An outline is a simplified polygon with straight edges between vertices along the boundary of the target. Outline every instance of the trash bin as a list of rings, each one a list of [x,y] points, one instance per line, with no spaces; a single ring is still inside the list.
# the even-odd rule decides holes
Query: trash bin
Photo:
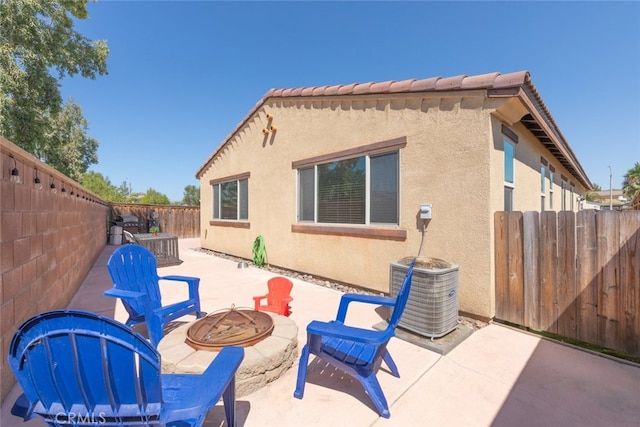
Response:
[[[111,226],[110,231],[110,238],[109,243],[112,245],[122,245],[123,229],[122,227],[118,226]]]

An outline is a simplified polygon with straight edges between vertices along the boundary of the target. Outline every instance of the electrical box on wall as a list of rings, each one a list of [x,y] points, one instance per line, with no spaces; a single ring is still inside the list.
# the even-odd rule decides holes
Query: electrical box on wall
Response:
[[[420,219],[432,219],[432,204],[423,204],[421,205],[420,206]]]

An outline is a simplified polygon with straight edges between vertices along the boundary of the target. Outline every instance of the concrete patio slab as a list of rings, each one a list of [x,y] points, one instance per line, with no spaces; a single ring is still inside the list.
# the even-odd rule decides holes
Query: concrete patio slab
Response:
[[[400,370],[401,378],[394,378],[383,366],[377,375],[390,405],[391,419],[379,418],[371,402],[359,383],[348,376],[312,358],[304,398],[300,400],[293,397],[297,372],[297,362],[275,381],[246,396],[240,397],[237,404],[239,426],[332,426],[519,426],[640,426],[640,366],[584,351],[497,324],[491,324],[474,332],[444,355],[398,338],[392,339],[388,347]],[[254,267],[238,269],[237,262],[198,251],[199,239],[183,239],[179,241],[182,265],[160,268],[160,275],[178,274],[201,277],[201,301],[204,310],[209,312],[230,307],[252,307],[252,295],[264,294],[267,280],[276,274]],[[306,326],[312,319],[331,320],[335,317],[341,292],[293,278],[294,283],[291,319],[298,325],[298,345],[301,350],[306,340]],[[70,308],[87,309],[125,321],[126,313],[118,301],[101,295],[111,284],[105,264],[115,246],[107,246],[70,304]],[[1,427],[42,426],[42,422],[36,419],[25,423],[8,412],[21,390],[16,386],[1,405],[0,422]],[[356,326],[371,327],[382,320],[378,313],[365,305],[353,305],[346,321]],[[224,426],[224,412],[221,403],[208,414],[205,426]],[[180,299],[187,291],[163,282],[162,293],[167,302]]]

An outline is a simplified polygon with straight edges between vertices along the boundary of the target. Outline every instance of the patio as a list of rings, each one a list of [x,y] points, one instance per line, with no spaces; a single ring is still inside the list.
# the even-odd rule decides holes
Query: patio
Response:
[[[304,400],[293,398],[298,361],[277,380],[250,394],[237,399],[239,426],[413,426],[540,426],[563,425],[600,426],[606,425],[637,426],[640,421],[640,367],[570,347],[500,325],[492,324],[477,331],[444,356],[396,338],[390,342],[389,348],[400,370],[401,378],[396,378],[387,373],[384,366],[378,376],[390,406],[391,419],[380,419],[359,383],[316,362],[311,362]],[[252,296],[266,293],[266,280],[275,274],[256,268],[237,269],[236,262],[197,251],[200,239],[181,239],[178,246],[182,264],[161,268],[160,275],[178,274],[201,277],[200,290],[202,308],[209,312],[232,306],[243,307],[253,306]],[[341,292],[293,278],[294,283],[291,319],[297,324],[299,351],[306,340],[305,326],[313,319],[329,320],[335,317]],[[113,299],[102,296],[103,291],[111,287],[106,263],[115,246],[107,246],[68,307],[92,311],[124,321],[126,317],[123,307]],[[3,403],[0,415],[0,426],[9,427],[44,425],[37,419],[25,423],[10,414],[11,405],[21,391],[15,386]],[[381,320],[376,312],[365,306],[350,307],[348,323],[369,328]],[[208,414],[205,426],[223,425],[224,413],[220,404]],[[183,296],[165,287],[163,291],[167,301]]]

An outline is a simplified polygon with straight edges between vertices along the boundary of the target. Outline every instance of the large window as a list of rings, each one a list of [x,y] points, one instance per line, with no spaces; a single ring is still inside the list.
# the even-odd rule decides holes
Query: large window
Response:
[[[506,139],[503,140],[504,162],[504,210],[508,212],[513,210],[514,179],[514,170],[515,148],[513,144]]]
[[[213,201],[213,219],[220,220],[248,220],[248,175],[244,175],[221,181],[212,181]]]
[[[298,221],[305,222],[340,224],[398,224],[399,218],[398,198],[399,188],[399,152],[395,151],[388,153],[371,155],[367,154],[356,157],[317,164],[310,167],[298,169]]]

